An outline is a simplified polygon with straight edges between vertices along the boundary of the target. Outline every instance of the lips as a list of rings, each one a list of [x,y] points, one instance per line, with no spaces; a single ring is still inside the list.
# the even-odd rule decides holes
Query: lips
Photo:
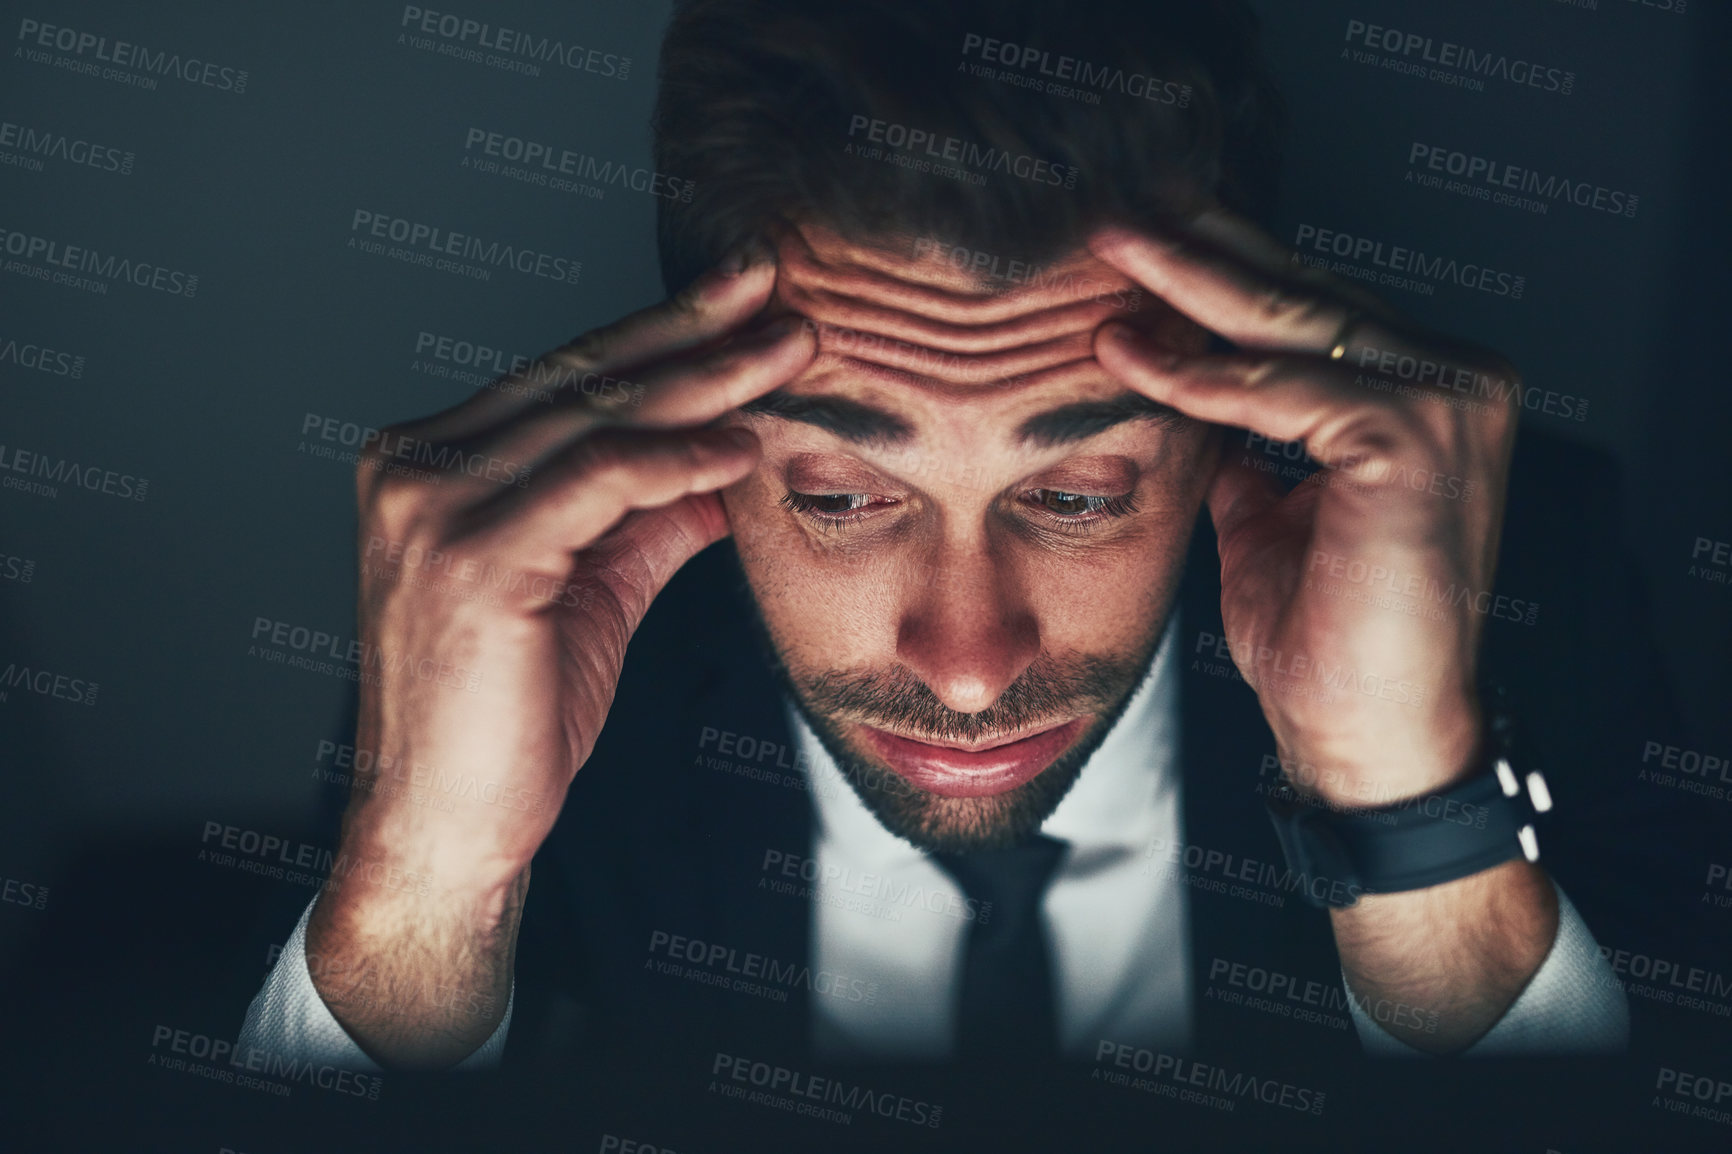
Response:
[[[961,749],[907,738],[865,725],[859,726],[860,737],[897,774],[919,789],[947,797],[978,797],[1004,793],[1033,779],[1072,745],[1081,734],[1087,719],[1081,718],[988,748]]]

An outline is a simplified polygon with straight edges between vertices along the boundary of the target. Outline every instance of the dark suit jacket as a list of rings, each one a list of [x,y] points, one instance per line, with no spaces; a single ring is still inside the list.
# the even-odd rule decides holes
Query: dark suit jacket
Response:
[[[658,973],[649,945],[658,931],[786,961],[807,959],[812,925],[809,904],[760,888],[765,851],[809,854],[813,811],[794,767],[765,782],[713,767],[718,742],[705,731],[727,731],[792,751],[779,690],[758,648],[742,578],[725,542],[689,564],[657,601],[632,647],[616,701],[594,755],[578,775],[558,826],[536,862],[523,929],[508,1067],[602,1054],[623,1087],[648,1080],[668,1093],[670,1066],[700,1084],[716,1052],[814,1069],[804,991],[779,1004]],[[1696,924],[1689,879],[1697,867],[1677,794],[1635,781],[1643,740],[1674,731],[1657,661],[1641,630],[1642,597],[1606,529],[1616,521],[1610,469],[1591,454],[1524,433],[1506,521],[1498,591],[1539,606],[1532,623],[1497,615],[1487,620],[1484,666],[1509,688],[1521,729],[1517,760],[1546,771],[1558,806],[1539,831],[1545,861],[1603,943],[1687,951]],[[1190,891],[1197,1034],[1193,1058],[1303,1085],[1350,1086],[1359,1052],[1354,1033],[1225,1004],[1206,989],[1212,960],[1223,958],[1330,984],[1340,978],[1328,917],[1290,893],[1278,908],[1193,886]],[[1259,768],[1274,745],[1252,692],[1238,680],[1207,671],[1199,634],[1220,634],[1218,556],[1207,524],[1199,528],[1179,598],[1185,842],[1286,868],[1263,807]],[[790,766],[792,754],[770,753],[761,764]]]
[[[502,1075],[462,1080],[391,1073],[379,1102],[299,1086],[289,1099],[145,1065],[154,1032],[166,1024],[229,1039],[312,890],[194,861],[197,826],[95,838],[59,877],[28,954],[10,972],[5,991],[14,1044],[0,1048],[4,1104],[68,1101],[49,1136],[4,1129],[5,1149],[170,1149],[138,1135],[176,1134],[175,1150],[621,1150],[625,1137],[684,1153],[846,1150],[1403,1150],[1724,1150],[1721,1127],[1685,1117],[1654,1142],[1657,1069],[1726,1077],[1722,1016],[1634,993],[1632,1055],[1621,1061],[1370,1063],[1358,1058],[1352,1034],[1223,1004],[1199,989],[1195,1062],[1327,1093],[1320,1117],[1242,1098],[1231,1112],[1103,1082],[1090,1064],[987,1075],[961,1068],[834,1068],[810,1059],[803,996],[776,1003],[644,970],[656,929],[793,962],[808,956],[809,907],[756,888],[767,848],[801,853],[809,842],[810,798],[796,789],[716,771],[698,760],[704,727],[781,741],[782,710],[743,617],[748,610],[722,545],[680,572],[634,639],[616,702],[592,761],[579,772],[558,828],[536,863],[517,959],[517,1002]],[[1703,903],[1703,868],[1726,854],[1708,835],[1728,803],[1637,779],[1647,741],[1701,748],[1671,715],[1638,584],[1616,541],[1615,479],[1606,459],[1524,430],[1518,445],[1497,588],[1540,607],[1534,624],[1488,620],[1484,662],[1512,691],[1525,732],[1517,757],[1547,773],[1558,807],[1540,831],[1544,858],[1603,946],[1727,975],[1724,912]],[[1187,840],[1265,863],[1280,859],[1255,786],[1271,741],[1249,689],[1189,667],[1182,674]],[[1201,988],[1216,955],[1323,982],[1336,977],[1327,917],[1291,898],[1277,910],[1192,888],[1193,969]],[[937,1129],[856,1113],[848,1126],[721,1096],[716,1053],[780,1065],[944,1107]],[[1218,628],[1213,542],[1200,530],[1180,606],[1184,647]],[[334,845],[345,790],[327,784],[328,821],[293,834],[312,844]],[[109,1109],[84,1110],[90,1087],[103,1087]]]

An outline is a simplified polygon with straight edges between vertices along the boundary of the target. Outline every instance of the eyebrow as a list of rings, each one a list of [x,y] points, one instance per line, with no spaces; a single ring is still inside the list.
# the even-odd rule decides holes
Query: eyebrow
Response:
[[[853,443],[893,446],[907,443],[914,438],[914,426],[887,411],[855,401],[831,396],[802,396],[790,394],[777,389],[740,407],[743,412],[780,418],[821,428]]]
[[[912,441],[915,431],[909,423],[887,411],[863,403],[838,397],[793,395],[777,389],[740,407],[742,412],[778,418],[819,427],[853,443],[894,446]],[[1044,449],[1083,440],[1131,420],[1153,420],[1173,428],[1187,419],[1174,409],[1135,392],[1106,400],[1070,403],[1027,418],[1015,431],[1016,441]]]
[[[1169,428],[1177,427],[1187,420],[1178,410],[1137,393],[1128,392],[1107,400],[1078,402],[1061,406],[1026,419],[1017,429],[1016,436],[1019,441],[1042,449],[1086,439],[1131,420],[1154,420]]]

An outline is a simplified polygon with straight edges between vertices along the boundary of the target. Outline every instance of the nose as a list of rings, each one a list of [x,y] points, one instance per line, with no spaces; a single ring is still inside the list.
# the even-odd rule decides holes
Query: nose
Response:
[[[962,713],[976,713],[992,705],[1037,657],[1040,643],[1039,623],[1021,592],[1015,574],[993,554],[987,541],[960,548],[944,548],[916,566],[907,580],[897,639],[898,659],[920,677],[946,707]]]

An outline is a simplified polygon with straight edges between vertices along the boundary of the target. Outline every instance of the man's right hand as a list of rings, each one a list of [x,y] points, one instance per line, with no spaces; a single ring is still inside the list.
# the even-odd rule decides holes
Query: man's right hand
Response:
[[[628,642],[655,597],[681,565],[729,531],[717,490],[749,474],[760,452],[750,432],[706,426],[796,376],[814,357],[813,339],[792,315],[770,325],[752,324],[771,297],[776,265],[761,256],[730,275],[725,262],[676,298],[579,338],[512,379],[553,398],[491,386],[451,410],[385,430],[359,471],[360,625],[364,651],[355,781],[344,820],[338,861],[308,924],[306,951],[315,988],[351,1037],[384,1067],[445,1068],[474,1050],[498,1027],[510,989],[516,932],[532,857],[552,829],[574,775],[590,755],[611,704]],[[447,466],[429,478],[427,460]]]

